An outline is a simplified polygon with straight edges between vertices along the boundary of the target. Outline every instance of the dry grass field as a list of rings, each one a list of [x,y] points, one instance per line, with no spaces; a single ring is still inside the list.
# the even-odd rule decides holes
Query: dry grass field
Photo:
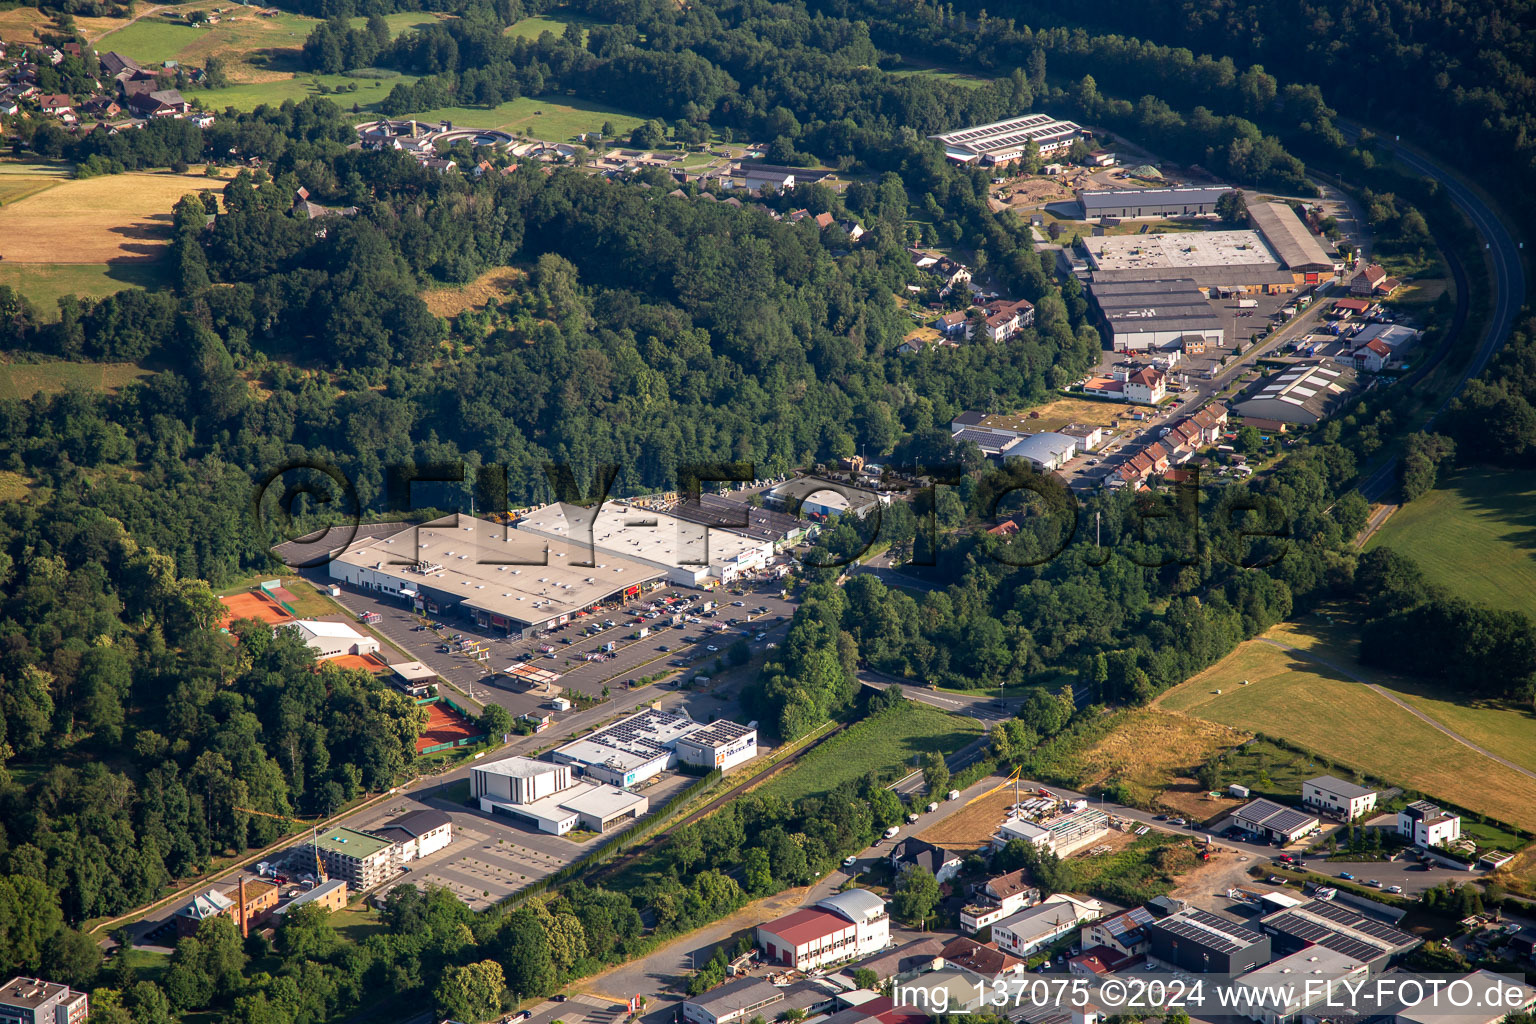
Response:
[[[174,205],[186,192],[220,190],[223,184],[201,174],[129,173],[61,183],[0,207],[0,257],[9,264],[93,264],[147,261],[159,258],[169,237]]]
[[[1303,656],[1254,639],[1205,672],[1161,695],[1155,707],[1287,740],[1353,769],[1528,829],[1536,828],[1536,781],[1454,741],[1373,690]]]
[[[0,11],[0,37],[8,41],[22,42],[39,41],[42,33],[53,30],[56,26],[52,17],[33,7],[19,7]]]
[[[991,794],[976,798],[963,809],[919,834],[918,838],[954,850],[979,848],[988,842],[1003,820],[1008,808],[1014,803],[1014,788],[1009,785]]]
[[[473,281],[461,286],[447,286],[430,289],[420,294],[429,311],[435,315],[447,318],[468,310],[478,310],[506,300],[516,289],[517,282],[526,275],[522,270],[512,267],[496,267],[482,274]]]
[[[1127,779],[1152,788],[1161,788],[1204,762],[1216,753],[1230,749],[1250,738],[1251,734],[1220,724],[1157,708],[1148,708],[1129,713],[1121,725],[1080,755],[1085,774],[1077,781],[1084,786],[1100,785],[1114,779]]]

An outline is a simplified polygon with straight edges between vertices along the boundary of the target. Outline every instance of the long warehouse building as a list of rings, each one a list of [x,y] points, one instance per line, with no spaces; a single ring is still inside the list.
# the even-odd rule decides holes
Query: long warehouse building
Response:
[[[393,534],[369,536],[350,545],[329,562],[329,576],[355,586],[396,596],[433,615],[462,607],[484,628],[500,629],[516,635],[565,623],[579,612],[614,598],[638,594],[645,584],[665,577],[665,570],[653,564],[605,553],[597,565],[588,563],[589,549],[560,538],[522,531],[461,514],[418,527],[408,525]]]
[[[1084,219],[1092,221],[1106,218],[1125,219],[1188,217],[1213,215],[1221,196],[1232,190],[1226,186],[1171,186],[1173,187],[1094,190],[1078,190],[1077,197]]]
[[[1045,114],[1035,114],[967,128],[928,137],[943,144],[947,158],[962,163],[978,161],[985,165],[1009,162],[1021,158],[1032,141],[1041,156],[1047,156],[1069,149],[1075,140],[1088,138],[1090,133],[1074,122],[1058,120]]]
[[[1206,345],[1220,347],[1225,339],[1225,329],[1220,317],[1191,279],[1094,283],[1089,292],[1106,325],[1112,349],[1117,352],[1133,352],[1176,347],[1187,337],[1200,337]]]

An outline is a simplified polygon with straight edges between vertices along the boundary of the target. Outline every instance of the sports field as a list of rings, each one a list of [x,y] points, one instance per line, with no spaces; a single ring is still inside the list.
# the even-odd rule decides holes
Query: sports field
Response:
[[[36,363],[0,363],[0,398],[28,399],[39,393],[55,394],[73,386],[94,390],[115,391],[134,380],[150,373],[133,363],[91,363],[55,361]],[[0,275],[0,283],[4,283],[3,275]]]
[[[224,619],[220,624],[226,628],[232,621],[248,618],[275,625],[293,621],[294,617],[279,601],[263,592],[257,591],[220,596],[219,600],[226,610]]]
[[[0,208],[0,256],[5,264],[108,264],[158,260],[169,237],[175,203],[188,192],[221,190],[223,183],[201,174],[134,173],[62,182]]]
[[[1453,594],[1498,608],[1522,611],[1536,618],[1536,472],[1468,468],[1396,512],[1371,539],[1366,547],[1389,546],[1417,562],[1430,580]]]
[[[480,731],[471,722],[440,701],[425,705],[428,715],[427,727],[417,739],[417,754],[421,753],[430,747],[477,735]]]
[[[951,714],[924,704],[910,703],[901,714],[882,715],[860,721],[806,755],[797,765],[753,792],[792,801],[808,795],[824,795],[843,783],[875,773],[894,778],[914,768],[921,755],[928,752],[953,753],[981,735],[980,725],[975,719]]]
[[[1208,671],[1166,692],[1156,703],[1157,707],[1290,741],[1322,755],[1339,764],[1529,829],[1536,828],[1536,781],[1458,743],[1373,690],[1297,654],[1252,639]]]

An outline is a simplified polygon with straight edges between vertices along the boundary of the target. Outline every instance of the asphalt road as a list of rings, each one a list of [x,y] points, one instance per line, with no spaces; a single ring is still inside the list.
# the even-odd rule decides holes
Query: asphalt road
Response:
[[[1498,350],[1508,340],[1525,299],[1525,280],[1520,247],[1506,226],[1476,192],[1458,176],[1419,151],[1385,135],[1379,135],[1376,143],[1411,170],[1437,182],[1482,238],[1492,274],[1491,286],[1493,302],[1487,325],[1461,378],[1426,422],[1427,430],[1464,387],[1467,381],[1482,373]],[[1361,492],[1371,501],[1378,501],[1391,490],[1396,476],[1396,458],[1375,469],[1360,485]],[[1341,118],[1337,123],[1346,138],[1352,141],[1359,139],[1362,127]]]

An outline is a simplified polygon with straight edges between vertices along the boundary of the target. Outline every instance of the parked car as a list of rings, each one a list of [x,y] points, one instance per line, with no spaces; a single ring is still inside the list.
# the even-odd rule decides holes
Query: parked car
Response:
[[[1383,884],[1379,881],[1374,879],[1367,879],[1364,884],[1370,887],[1377,888],[1381,888]]]
[[[1351,873],[1347,871],[1341,871],[1339,874],[1339,878],[1345,880],[1354,880],[1355,876]]]
[[[1386,887],[1385,892],[1393,894],[1399,894],[1403,893],[1403,888],[1399,885],[1393,885]]]
[[[856,855],[850,855],[844,859],[843,864],[844,867],[851,867],[856,864],[858,859]]]

